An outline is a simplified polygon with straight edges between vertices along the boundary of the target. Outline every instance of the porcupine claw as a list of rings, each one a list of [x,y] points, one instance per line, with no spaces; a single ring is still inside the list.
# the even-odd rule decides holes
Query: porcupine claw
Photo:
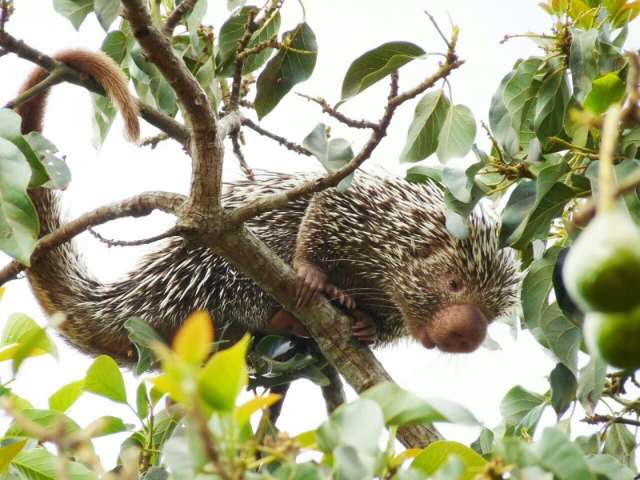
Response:
[[[376,326],[372,319],[367,314],[360,310],[355,310],[351,313],[355,321],[352,327],[352,333],[355,338],[366,345],[370,345],[374,343],[377,337],[377,331]]]
[[[322,270],[314,265],[306,263],[298,267],[297,271],[296,302],[296,308],[305,308],[310,305],[315,298],[321,293],[326,293],[330,300],[336,300],[342,305],[352,311],[355,307],[355,302],[350,296],[339,289],[335,286],[327,282],[327,276]]]

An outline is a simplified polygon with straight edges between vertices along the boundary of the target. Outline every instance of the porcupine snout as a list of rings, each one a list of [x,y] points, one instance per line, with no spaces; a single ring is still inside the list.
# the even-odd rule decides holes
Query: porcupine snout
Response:
[[[465,304],[448,306],[435,314],[430,325],[426,328],[421,339],[424,346],[428,348],[438,347],[441,351],[453,353],[470,353],[477,349],[486,337],[488,322],[485,316],[480,309],[473,305]]]

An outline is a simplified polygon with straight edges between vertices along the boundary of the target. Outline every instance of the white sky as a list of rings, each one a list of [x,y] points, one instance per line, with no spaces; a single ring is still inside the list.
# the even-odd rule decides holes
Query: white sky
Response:
[[[332,103],[338,100],[342,78],[351,61],[368,49],[390,40],[414,41],[428,51],[444,51],[444,46],[423,12],[426,7],[438,20],[445,31],[449,30],[448,14],[461,28],[459,54],[467,63],[451,76],[454,101],[468,105],[479,119],[486,119],[491,96],[515,60],[536,53],[535,45],[521,38],[499,45],[504,34],[548,30],[551,22],[533,0],[430,0],[399,0],[392,2],[369,0],[306,0],[307,19],[317,35],[319,46],[318,62],[313,77],[294,91],[323,96]],[[75,180],[65,194],[65,203],[72,217],[94,207],[150,189],[186,192],[190,175],[188,159],[175,144],[166,142],[153,151],[125,143],[120,133],[119,119],[102,149],[97,153],[91,146],[91,114],[88,94],[75,86],[58,86],[51,98],[45,133],[67,157]],[[467,406],[486,426],[493,427],[500,421],[499,402],[508,389],[517,384],[542,394],[549,388],[546,377],[555,364],[525,331],[514,341],[505,325],[494,325],[489,332],[503,347],[500,351],[481,350],[465,356],[447,355],[406,342],[396,347],[375,352],[398,384],[422,396],[450,398]],[[54,12],[50,1],[16,0],[16,13],[8,25],[8,32],[48,54],[69,47],[98,49],[104,34],[92,15],[77,33],[68,21]],[[13,387],[15,392],[30,399],[36,407],[47,408],[47,397],[63,384],[82,378],[92,359],[69,349],[59,340],[60,362],[45,357],[27,361]],[[333,135],[348,138],[359,149],[363,136],[334,123],[302,98],[291,95],[262,122],[265,127],[298,142],[320,121],[333,125]],[[325,417],[323,400],[318,388],[303,380],[291,389],[278,425],[293,434],[318,426]],[[290,172],[319,168],[313,159],[297,156],[247,130],[245,154],[250,166]],[[106,247],[86,234],[78,239],[93,271],[107,281],[131,269],[139,255],[153,247],[119,249]],[[376,151],[371,161],[389,170],[399,170],[398,159],[413,111],[413,104],[402,107],[392,124],[388,136]],[[171,221],[171,217],[157,215],[141,220],[121,220],[97,229],[108,237],[123,239],[142,238],[162,231]],[[42,324],[46,321],[24,280],[11,282],[0,305],[0,325],[13,312],[25,312]],[[0,59],[0,106],[12,98],[31,66],[9,54]],[[87,394],[69,412],[83,426],[99,414],[120,415],[134,422],[130,411]],[[386,91],[386,81],[345,105],[354,116],[376,119],[381,115]],[[401,86],[407,88],[433,72],[437,56],[427,61],[416,62],[400,72]],[[123,434],[95,441],[107,465],[112,467]],[[477,438],[478,428],[441,426],[446,437],[467,443]],[[206,20],[218,29],[228,15],[224,0],[211,0]],[[284,16],[286,29],[299,21],[301,13],[297,2],[288,0]],[[226,179],[239,175],[235,160],[229,148],[225,167]],[[5,382],[9,375],[9,367],[0,365],[0,376]],[[487,147],[485,135],[479,130],[477,141]],[[155,129],[145,124],[144,134],[151,135]],[[127,381],[133,399],[135,381]],[[638,34],[629,45],[638,46]],[[550,422],[554,415],[548,411],[545,417]],[[9,259],[0,253],[3,265]]]

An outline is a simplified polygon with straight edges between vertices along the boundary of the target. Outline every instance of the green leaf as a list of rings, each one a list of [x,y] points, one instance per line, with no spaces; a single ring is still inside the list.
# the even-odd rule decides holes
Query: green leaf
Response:
[[[92,438],[95,438],[105,436],[130,430],[132,427],[124,423],[122,419],[112,416],[102,416],[93,421],[86,429],[92,432]]]
[[[605,385],[607,365],[603,360],[595,356],[591,356],[589,363],[581,369],[578,379],[578,384],[577,397],[585,410],[589,415],[593,414],[594,410],[600,399]]]
[[[550,375],[551,395],[551,404],[558,416],[559,417],[566,412],[576,398],[577,388],[577,380],[573,372],[566,367],[563,363],[558,363],[552,371]]]
[[[526,179],[519,182],[511,194],[509,198],[506,206],[502,212],[501,217],[500,247],[504,247],[508,245],[508,240],[529,214],[534,205],[536,194],[536,182]]]
[[[442,127],[438,136],[438,145],[436,153],[440,161],[444,163],[452,158],[463,157],[470,151],[476,136],[476,123],[473,115],[469,108],[463,105],[450,105],[445,117]]]
[[[84,380],[80,380],[78,381],[72,382],[65,385],[60,388],[49,397],[49,408],[63,413],[67,411],[83,393],[84,384]]]
[[[634,472],[624,465],[620,463],[617,459],[610,455],[604,454],[600,454],[586,459],[590,470],[594,473],[598,474],[600,478],[611,480],[633,480],[635,476]]]
[[[10,141],[0,138],[0,250],[15,258],[25,265],[30,266],[30,256],[34,249],[39,231],[39,224],[36,211],[27,194],[27,189],[31,176],[31,170],[22,152]]]
[[[140,318],[136,317],[132,317],[125,321],[124,326],[128,333],[128,337],[133,343],[136,348],[138,355],[137,363],[133,373],[139,375],[147,371],[152,367],[154,360],[153,354],[150,347],[154,342],[164,343],[159,334],[146,322]]]
[[[575,196],[576,192],[570,187],[558,180],[570,170],[565,162],[543,168],[536,179],[536,198],[532,209],[526,219],[512,234],[506,242],[518,250],[524,249],[530,241],[537,238],[546,239],[551,224],[554,219],[561,215],[567,202]]]
[[[307,23],[302,23],[292,30],[284,34],[283,43],[289,47],[279,51],[267,64],[258,78],[256,87],[257,91],[254,106],[260,120],[270,113],[288,92],[297,84],[304,81],[310,77],[314,69],[317,56],[317,45],[315,35]]]
[[[367,480],[374,477],[375,459],[372,455],[368,455],[351,446],[339,446],[333,452],[335,475],[335,480]]]
[[[560,249],[556,247],[552,247],[546,251],[543,257],[533,262],[530,266],[522,284],[521,299],[524,321],[528,328],[531,330],[538,327],[543,310],[548,303],[548,297],[552,287],[552,276],[558,254]]]
[[[127,46],[128,40],[126,34],[121,31],[117,30],[108,33],[101,46],[101,50],[114,60],[119,65],[122,63],[127,53]]]
[[[570,49],[569,62],[574,88],[574,95],[577,101],[582,103],[591,89],[592,82],[598,73],[598,67],[596,58],[597,48],[598,32],[596,29],[584,30],[574,28],[572,31],[572,40]]]
[[[503,418],[507,425],[512,426],[518,425],[529,412],[535,408],[545,403],[545,398],[541,395],[529,391],[520,386],[516,386],[507,392],[500,405],[500,410]]]
[[[539,328],[533,329],[532,333],[542,345],[551,350],[560,361],[573,372],[577,372],[577,354],[582,336],[580,328],[565,317],[555,302],[544,307],[540,321]]]
[[[93,108],[93,127],[92,144],[97,150],[101,147],[105,140],[109,132],[116,115],[117,110],[109,98],[99,94],[91,93],[91,97]]]
[[[149,405],[150,401],[148,396],[145,382],[141,382],[138,387],[136,391],[136,411],[140,419],[144,419],[148,416],[149,412]]]
[[[403,389],[392,383],[385,382],[377,385],[363,393],[361,397],[377,402],[383,410],[386,426],[403,425],[417,423],[450,422],[458,424],[477,425],[478,421],[467,409],[460,405],[449,401],[438,399],[425,400]]]
[[[544,74],[542,67],[546,64],[540,59],[535,57],[531,57],[519,63],[512,77],[508,79],[504,87],[503,99],[510,123],[524,147],[526,144],[523,129],[530,127],[526,125],[529,112],[532,111],[541,85],[540,77]]]
[[[366,398],[361,398],[353,402],[340,406],[331,415],[320,427],[316,433],[319,448],[326,453],[331,453],[335,448],[345,446],[354,448],[364,453],[375,454],[378,450],[378,443],[384,429],[384,420],[382,411],[378,403]]]
[[[635,469],[635,448],[636,444],[634,434],[625,425],[616,423],[611,426],[607,431],[606,437],[604,445],[603,453],[608,454],[619,460],[623,464]]]
[[[49,180],[42,184],[43,188],[59,189],[63,189],[67,187],[71,180],[71,173],[65,161],[61,158],[55,155],[58,152],[57,147],[38,132],[31,132],[23,137],[39,158],[41,165],[46,171]]]
[[[42,427],[48,428],[58,424],[63,424],[65,429],[65,433],[72,434],[80,430],[79,426],[73,420],[61,413],[56,411],[43,409],[37,409],[29,408],[21,411],[21,414],[29,420]],[[13,422],[9,428],[5,433],[5,437],[25,437],[34,438],[34,433]]]
[[[27,442],[26,439],[11,438],[7,438],[0,441],[0,474],[6,473],[7,468],[15,456],[23,449]]]
[[[424,165],[417,165],[407,170],[405,179],[410,182],[419,183],[424,183],[431,180],[441,184],[442,179],[443,165],[434,166]]]
[[[21,125],[22,119],[17,113],[10,109],[0,108],[0,138],[4,138],[14,144],[22,153],[28,162],[31,169],[31,176],[29,184],[31,188],[39,186],[45,183],[49,178],[47,172],[40,159],[32,147],[21,133]]]
[[[483,427],[478,437],[470,446],[479,454],[483,456],[491,454],[493,452],[494,434],[489,428]]]
[[[11,359],[13,373],[17,372],[24,359],[45,354],[49,354],[57,358],[58,353],[55,345],[48,336],[45,330],[29,317],[23,314],[11,314],[5,326],[0,341],[0,345],[5,346],[0,352],[0,361]]]
[[[55,480],[58,478],[59,464],[59,460],[57,456],[42,447],[38,447],[28,450],[23,450],[14,458],[11,464],[19,473],[21,477],[30,480]],[[80,463],[69,461],[67,464],[67,471],[69,480],[91,480],[98,479],[96,475],[90,471],[87,467]]]
[[[484,166],[484,162],[482,160],[472,163],[464,168],[449,166],[445,166],[442,173],[442,183],[457,200],[464,203],[469,203],[472,199],[472,191],[475,184],[475,177],[479,170]]]
[[[464,474],[458,478],[461,480],[472,480],[483,471],[487,461],[472,449],[460,443],[452,441],[440,440],[429,444],[414,460],[411,464],[411,468],[420,470],[427,475],[432,475],[445,465],[451,456],[455,456],[462,461],[464,468]]]
[[[544,145],[548,138],[554,136],[560,136],[563,130],[565,116],[570,97],[565,71],[559,70],[548,75],[544,80],[539,90],[535,108],[534,121],[534,129],[537,137],[541,142]]]
[[[415,162],[426,158],[435,152],[438,147],[438,138],[450,105],[449,101],[445,95],[443,90],[440,89],[423,96],[416,106],[413,119],[408,131],[405,145],[400,158],[400,162]]]
[[[327,136],[326,127],[323,123],[319,123],[314,129],[303,141],[303,146],[309,150],[320,162],[328,172],[333,172],[343,167],[353,158],[354,154],[348,141],[344,139],[332,139],[328,141]],[[340,192],[345,191],[350,185],[355,174],[351,173],[342,180],[335,188]]]
[[[518,424],[514,426],[514,431],[516,435],[532,437],[535,432],[543,413],[548,404],[544,403],[533,408],[529,411],[526,414]]]
[[[571,441],[566,435],[557,428],[547,428],[544,431],[540,440],[536,446],[536,448],[540,464],[555,474],[559,479],[566,480],[583,480],[592,478],[587,465],[585,457],[578,446]]]
[[[246,26],[251,12],[255,12],[255,7],[247,7],[242,9],[239,13],[232,16],[221,27],[219,39],[219,52],[217,72],[217,76],[233,76],[235,71],[235,64],[238,43],[244,35],[246,30]],[[280,28],[281,22],[281,18],[280,14],[277,10],[274,15],[266,21],[262,27],[253,34],[247,46],[248,49],[252,48],[259,44],[269,40],[277,34]],[[246,75],[260,68],[269,58],[273,52],[272,48],[262,50],[258,53],[250,55],[246,58],[243,65],[242,74]]]
[[[88,369],[84,383],[84,390],[110,399],[119,403],[127,403],[124,381],[121,372],[116,363],[112,358],[106,355],[102,355],[97,357]]]
[[[589,111],[598,115],[606,112],[611,105],[620,102],[624,96],[625,92],[625,87],[624,83],[616,73],[610,72],[598,78],[593,81],[592,88],[584,101],[584,108]]]
[[[54,9],[60,14],[69,20],[77,31],[86,17],[94,9],[94,0],[53,0]]]
[[[397,70],[404,65],[425,54],[424,50],[418,46],[409,42],[396,41],[386,43],[366,52],[355,60],[351,64],[345,76],[342,86],[342,99],[344,100],[360,93],[370,86]]]
[[[230,411],[234,408],[237,396],[247,384],[248,380],[247,366],[245,358],[250,338],[246,336],[233,346],[214,354],[200,372],[198,379],[198,387],[204,401],[214,410]]]
[[[100,24],[105,31],[108,32],[109,28],[119,15],[120,11],[120,0],[93,0],[94,4],[93,8]]]

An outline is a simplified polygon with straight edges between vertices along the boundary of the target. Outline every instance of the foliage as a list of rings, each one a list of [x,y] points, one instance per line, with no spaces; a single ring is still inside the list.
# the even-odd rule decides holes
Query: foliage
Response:
[[[242,397],[245,388],[271,387],[303,376],[326,385],[317,351],[278,337],[246,338],[221,351],[214,341],[211,319],[200,311],[188,317],[170,349],[138,318],[126,323],[138,353],[137,374],[158,367],[159,375],[141,377],[134,399],[127,395],[119,368],[107,355],[96,358],[84,377],[54,390],[47,408],[37,408],[10,390],[11,379],[2,384],[0,401],[13,420],[0,442],[0,470],[13,478],[96,478],[102,473],[92,443],[94,437],[127,431],[130,435],[123,443],[118,474],[149,479],[322,478],[435,478],[439,479],[484,478],[632,479],[635,471],[636,440],[629,426],[638,426],[638,399],[632,398],[634,371],[614,371],[595,350],[584,351],[583,316],[562,276],[564,260],[584,224],[578,221],[603,176],[602,140],[613,138],[612,164],[620,183],[635,179],[618,197],[637,230],[640,219],[640,145],[637,57],[624,55],[628,26],[640,13],[640,2],[621,0],[549,0],[541,4],[553,22],[550,33],[521,35],[540,45],[540,55],[518,60],[498,85],[488,112],[491,147],[487,152],[474,144],[478,132],[475,117],[466,106],[454,104],[446,88],[429,89],[417,102],[400,160],[410,164],[408,180],[437,182],[445,192],[447,226],[458,238],[466,237],[468,212],[482,199],[503,203],[501,246],[516,249],[526,272],[522,286],[522,325],[556,361],[546,392],[532,392],[515,385],[501,402],[502,423],[493,429],[484,426],[471,448],[452,441],[438,441],[424,449],[397,452],[393,439],[401,425],[432,422],[479,423],[472,414],[453,402],[421,399],[391,384],[377,385],[352,403],[341,406],[318,428],[295,437],[274,430],[267,411],[279,398],[272,394]],[[305,19],[283,34],[278,1],[261,7],[229,0],[230,15],[216,36],[202,21],[208,1],[198,0],[170,41],[218,110],[234,109],[233,94],[261,119],[274,110],[293,87],[313,75],[318,47],[310,22]],[[38,217],[26,191],[31,187],[63,189],[71,178],[55,147],[40,135],[21,135],[18,115],[4,108],[0,112],[0,249],[28,266],[39,231]],[[55,8],[77,28],[93,13],[107,33],[102,48],[125,71],[141,100],[173,118],[180,112],[175,93],[156,67],[146,59],[126,20],[118,18],[120,3],[115,0],[54,0]],[[393,87],[397,70],[427,55],[421,46],[402,41],[391,41],[370,49],[354,60],[343,77],[341,102],[325,109],[341,122],[339,106],[389,76]],[[14,376],[27,357],[57,352],[46,331],[25,315],[16,314],[7,321],[0,343],[0,361],[12,361]],[[79,397],[89,393],[130,406],[139,420],[135,426],[106,415],[82,427],[67,414]],[[329,129],[320,122],[301,146],[334,173],[355,157],[348,139],[330,139]],[[111,103],[98,95],[94,97],[96,144],[103,142],[115,115]],[[569,426],[579,405],[586,411],[586,422],[599,425],[590,436],[573,438]],[[159,26],[177,6],[173,0],[151,1],[154,20]],[[557,425],[538,431],[541,415],[550,409],[556,414]],[[616,109],[621,114],[608,136],[602,127]],[[578,362],[579,351],[591,356],[585,366]],[[608,414],[598,413],[606,397]],[[349,188],[350,175],[337,188]],[[473,160],[461,162],[471,151]]]

